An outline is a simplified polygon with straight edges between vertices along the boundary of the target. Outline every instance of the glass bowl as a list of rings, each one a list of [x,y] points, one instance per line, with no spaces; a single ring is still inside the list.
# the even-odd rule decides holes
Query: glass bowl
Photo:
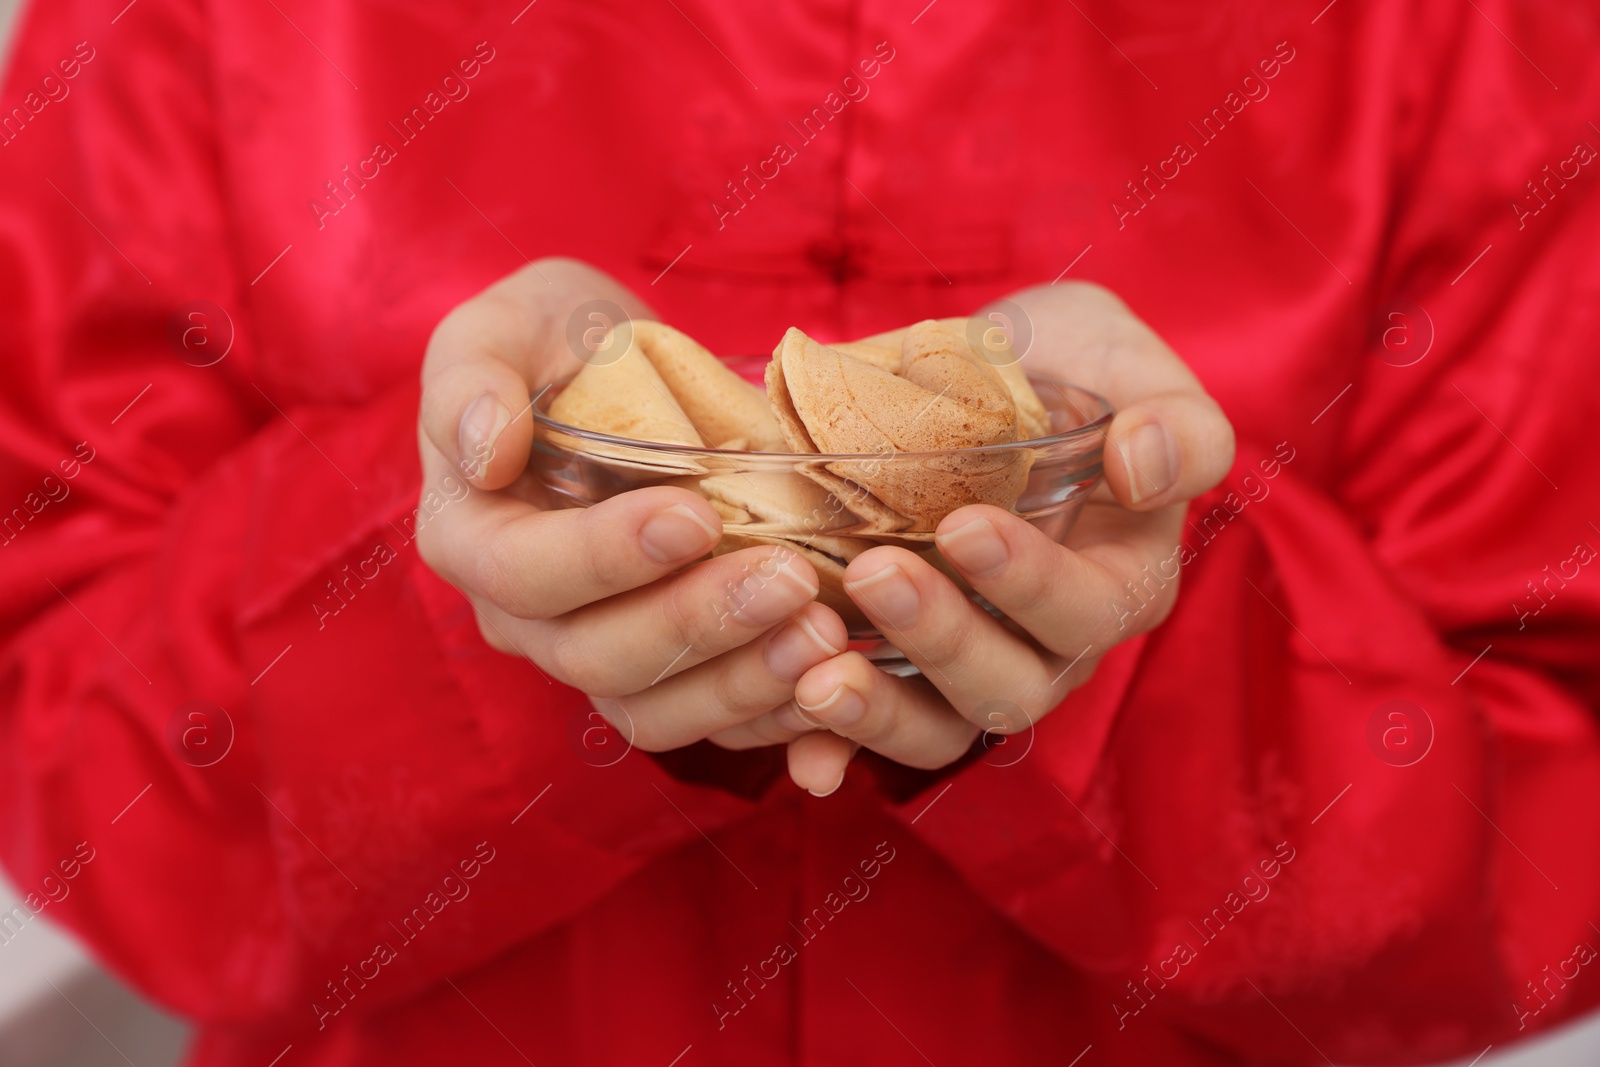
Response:
[[[845,599],[839,581],[846,560],[868,543],[893,544],[918,552],[957,582],[975,601],[997,617],[1001,614],[963,583],[937,552],[931,527],[890,530],[852,512],[847,504],[803,475],[823,469],[833,483],[855,471],[946,479],[954,465],[1025,465],[1027,479],[1011,510],[1060,543],[1066,538],[1085,500],[1101,476],[1104,441],[1114,411],[1107,401],[1093,392],[1049,376],[1028,375],[1050,418],[1052,434],[1035,440],[951,451],[843,455],[804,453],[731,451],[633,440],[577,428],[551,419],[548,409],[570,378],[546,387],[533,398],[534,440],[530,466],[558,506],[584,507],[626,491],[654,485],[675,485],[706,493],[723,516],[724,536],[717,553],[760,544],[787,544],[815,565],[824,588],[818,598],[839,610],[849,629],[851,646],[888,672],[903,675],[916,674],[916,668]],[[777,516],[737,505],[763,499],[762,487],[801,487],[819,504]],[[722,361],[746,380],[761,385],[767,356],[734,356]],[[713,487],[733,487],[732,506]]]

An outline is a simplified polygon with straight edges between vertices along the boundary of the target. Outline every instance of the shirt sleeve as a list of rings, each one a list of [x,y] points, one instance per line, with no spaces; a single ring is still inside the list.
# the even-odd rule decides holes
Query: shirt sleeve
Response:
[[[915,831],[1043,945],[1101,980],[1107,1035],[1163,1017],[1211,1048],[1284,1063],[1459,1056],[1574,1015],[1600,1000],[1600,984],[1575,978],[1600,946],[1600,868],[1589,845],[1600,831],[1600,527],[1600,469],[1594,462],[1600,303],[1600,174],[1594,168],[1596,78],[1569,63],[1559,95],[1498,30],[1544,61],[1596,46],[1594,23],[1486,4],[1419,5],[1416,25],[1378,27],[1404,41],[1393,70],[1367,73],[1392,85],[1380,123],[1351,109],[1347,127],[1317,137],[1388,137],[1362,148],[1383,162],[1361,188],[1335,158],[1317,169],[1329,196],[1383,196],[1390,214],[1370,271],[1377,358],[1362,349],[1361,322],[1330,325],[1350,340],[1328,357],[1352,368],[1350,392],[1291,441],[1242,438],[1233,475],[1190,510],[1178,607],[1164,627],[1106,657],[1098,676],[1037,727],[965,768],[935,808],[923,794],[900,809]]]
[[[672,777],[581,715],[577,693],[484,646],[466,601],[417,561],[414,530],[466,490],[418,485],[415,363],[397,360],[395,382],[356,403],[321,402],[311,382],[277,381],[254,335],[251,282],[235,265],[202,10],[175,0],[144,0],[113,25],[119,3],[32,4],[4,93],[31,113],[0,149],[0,767],[0,851],[30,910],[73,928],[105,963],[175,1010],[203,1021],[312,1020],[306,1006],[382,943],[408,946],[364,995],[360,1011],[379,1009],[563,920],[657,857],[748,812],[748,800]]]

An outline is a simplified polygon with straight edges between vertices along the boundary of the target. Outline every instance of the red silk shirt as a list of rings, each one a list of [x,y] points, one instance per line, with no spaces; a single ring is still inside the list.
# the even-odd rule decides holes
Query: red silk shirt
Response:
[[[584,2],[41,0],[28,13],[5,78],[0,148],[0,855],[37,915],[71,926],[108,967],[201,1027],[192,1060],[201,1065],[616,1064],[1167,1064],[1393,1062],[1473,1053],[1579,1012],[1600,1000],[1600,736],[1600,468],[1595,462],[1600,314],[1600,29],[1592,4],[1175,2]],[[419,497],[417,370],[428,331],[448,309],[527,260],[555,253],[594,261],[719,352],[764,352],[788,325],[839,338],[969,310],[1024,285],[1087,278],[1114,288],[1189,361],[1238,427],[1238,466],[1189,516],[1179,607],[1163,628],[1120,647],[1035,732],[930,775],[863,758],[831,799],[803,796],[781,774],[781,751],[636,753],[585,717],[584,698],[482,643],[466,601],[417,560],[414,528],[453,500]]]

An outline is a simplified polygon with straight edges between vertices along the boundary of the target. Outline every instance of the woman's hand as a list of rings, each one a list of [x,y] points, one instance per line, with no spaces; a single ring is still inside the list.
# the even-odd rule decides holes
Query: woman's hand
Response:
[[[795,704],[711,737],[731,749],[790,740],[789,770],[798,785],[823,795],[838,787],[849,759],[861,745],[910,767],[939,768],[961,757],[981,732],[1008,734],[1028,729],[1088,678],[1109,648],[1162,622],[1177,595],[1178,548],[1186,502],[1219,482],[1233,464],[1234,440],[1231,425],[1182,360],[1112,294],[1092,284],[1069,284],[1028,289],[1010,300],[1031,322],[1033,340],[1026,365],[1106,395],[1117,410],[1105,451],[1105,482],[1087,503],[1064,547],[1011,513],[984,504],[961,508],[939,524],[935,539],[944,558],[1014,625],[1003,625],[966,597],[948,578],[909,550],[875,547],[850,562],[845,589],[876,627],[922,671],[908,680],[879,671],[857,652],[832,657],[807,671],[796,687]]]
[[[549,676],[581,689],[630,743],[649,752],[681,747],[789,703],[801,674],[845,648],[845,626],[833,611],[814,602],[819,583],[811,566],[792,551],[776,547],[741,550],[681,569],[706,554],[722,535],[720,517],[701,495],[665,486],[627,492],[586,509],[555,509],[527,464],[532,439],[531,396],[545,385],[577,370],[588,352],[569,337],[601,337],[608,323],[588,318],[591,301],[609,301],[617,316],[654,318],[647,305],[610,278],[574,260],[542,260],[503,280],[452,311],[435,330],[425,358],[419,436],[425,490],[471,487],[464,497],[455,492],[418,533],[422,560],[469,597],[486,641],[502,651],[523,654]]]

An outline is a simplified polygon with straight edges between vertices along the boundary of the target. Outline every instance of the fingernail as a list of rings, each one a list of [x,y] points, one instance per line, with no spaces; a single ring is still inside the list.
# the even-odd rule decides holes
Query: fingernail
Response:
[[[511,413],[494,395],[486,393],[474,401],[463,413],[458,430],[458,448],[463,469],[472,477],[481,477],[493,455],[496,440],[511,419]]]
[[[1177,460],[1175,445],[1170,435],[1159,423],[1146,423],[1119,438],[1117,446],[1127,469],[1130,502],[1135,504],[1158,497],[1172,487],[1176,478]]]
[[[705,520],[691,507],[682,503],[669,506],[649,519],[640,530],[640,545],[644,554],[657,563],[668,564],[689,560],[705,552],[720,539],[722,531]]]
[[[831,795],[839,789],[844,780],[845,774],[841,771],[839,779],[832,787],[825,791],[807,790],[811,795],[818,798],[823,798]]]
[[[730,598],[734,606],[733,614],[748,625],[766,626],[786,618],[818,594],[816,580],[807,578],[796,566],[797,554],[790,552],[771,556],[746,574],[741,582],[730,590]]]
[[[778,632],[767,645],[764,657],[767,666],[774,676],[785,681],[795,681],[809,669],[826,659],[839,654],[842,650],[835,648],[825,641],[806,617],[802,615]]]
[[[892,625],[899,627],[909,627],[915,623],[920,607],[920,597],[915,587],[898,564],[888,563],[875,573],[859,580],[845,579],[846,590],[859,596],[863,606]]]
[[[867,705],[861,696],[847,686],[840,684],[826,700],[816,705],[807,705],[796,698],[796,705],[826,726],[847,729],[859,724],[866,715]]]
[[[942,554],[953,563],[974,577],[986,577],[999,571],[1009,559],[1009,552],[1005,542],[991,522],[980,515],[971,517],[960,525],[937,534],[936,542]]]
[[[809,600],[815,596],[819,590],[815,579],[804,574],[794,565],[799,558],[798,554],[790,550],[785,550],[772,558],[779,562],[778,576],[789,582]]]

